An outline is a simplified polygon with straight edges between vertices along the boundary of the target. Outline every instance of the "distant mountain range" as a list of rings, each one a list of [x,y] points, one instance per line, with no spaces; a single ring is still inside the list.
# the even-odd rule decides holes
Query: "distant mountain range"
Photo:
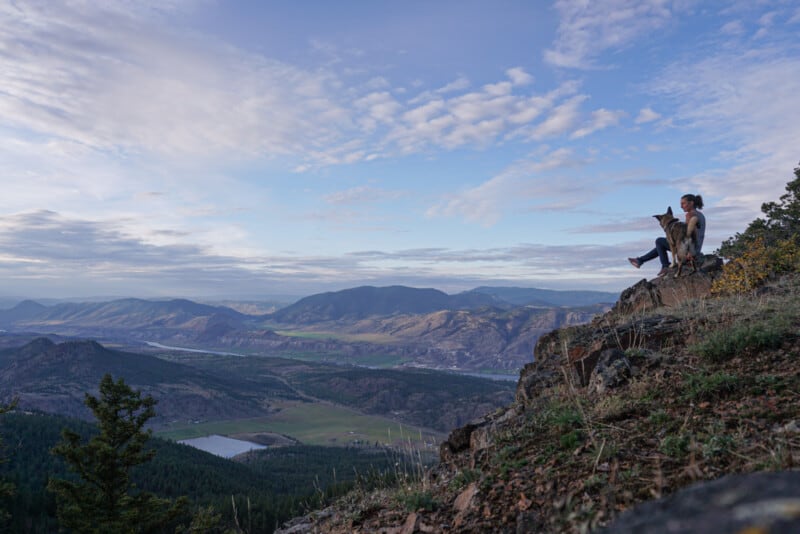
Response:
[[[345,290],[309,296],[271,314],[249,315],[225,306],[214,306],[181,299],[155,301],[130,298],[98,303],[61,303],[50,306],[27,300],[0,312],[0,330],[16,333],[27,332],[93,339],[124,346],[139,347],[145,342],[198,349],[287,356],[315,354],[328,361],[374,366],[374,355],[385,355],[399,364],[463,370],[497,369],[514,370],[530,361],[532,348],[539,336],[556,328],[584,322],[608,308],[615,299],[612,293],[585,291],[561,291],[507,287],[483,287],[453,295],[436,290],[400,286],[380,287],[364,286]]]

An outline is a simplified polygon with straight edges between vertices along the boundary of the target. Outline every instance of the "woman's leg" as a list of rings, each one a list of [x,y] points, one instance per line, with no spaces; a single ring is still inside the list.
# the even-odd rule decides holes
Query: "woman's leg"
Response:
[[[669,250],[669,245],[665,237],[660,237],[655,240],[655,247],[646,254],[635,259],[640,265],[657,257],[660,259],[662,267],[669,267],[670,263],[669,257],[667,253]]]
[[[667,239],[664,237],[660,237],[656,239],[655,244],[656,248],[650,253],[655,252],[659,258],[662,266],[662,268],[667,268],[670,266],[670,262],[669,257],[667,253],[669,250],[669,245]]]

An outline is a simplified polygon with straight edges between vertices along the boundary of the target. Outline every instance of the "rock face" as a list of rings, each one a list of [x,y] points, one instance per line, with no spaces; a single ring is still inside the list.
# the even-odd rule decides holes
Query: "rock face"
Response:
[[[713,481],[694,485],[666,498],[642,504],[621,515],[619,519],[602,532],[606,534],[629,534],[645,532],[650,534],[689,533],[719,534],[752,532],[756,533],[787,534],[800,532],[800,472],[796,471],[762,472],[743,475],[729,475]]]
[[[601,395],[626,383],[643,369],[658,366],[664,356],[658,351],[667,340],[673,345],[681,340],[686,343],[693,341],[692,332],[686,330],[686,322],[669,314],[651,314],[654,309],[676,306],[684,302],[709,297],[712,283],[719,273],[721,261],[717,256],[705,256],[700,271],[675,278],[669,275],[651,280],[642,280],[622,293],[619,300],[610,312],[596,317],[591,323],[554,330],[540,337],[534,349],[534,361],[524,366],[520,373],[515,396],[516,405],[523,406],[553,391],[552,386],[568,378],[575,386],[586,387],[591,394]],[[475,443],[481,429],[485,432],[493,426],[493,415],[452,432],[450,440],[442,444],[441,452],[443,461],[468,448],[467,443]],[[629,354],[637,357],[634,363]]]

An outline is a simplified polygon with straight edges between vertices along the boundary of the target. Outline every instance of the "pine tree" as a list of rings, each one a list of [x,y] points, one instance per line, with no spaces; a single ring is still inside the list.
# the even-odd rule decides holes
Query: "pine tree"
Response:
[[[131,468],[150,460],[156,452],[143,448],[152,432],[142,430],[145,423],[155,415],[155,400],[149,395],[143,398],[140,391],[133,391],[121,378],[116,382],[107,373],[99,385],[99,398],[86,393],[85,403],[92,411],[97,420],[99,433],[82,445],[80,435],[68,429],[62,431],[63,440],[52,449],[53,454],[63,457],[70,469],[79,476],[81,480],[50,479],[48,489],[56,494],[59,526],[81,533],[135,533],[158,532],[171,523],[186,510],[187,504],[185,497],[173,502],[139,490],[129,479]]]
[[[2,505],[2,501],[14,495],[15,491],[14,484],[4,480],[0,480],[0,527],[3,527],[10,518],[10,516],[7,511]],[[0,406],[0,415],[12,410],[16,404],[16,400],[14,400],[9,404]],[[3,443],[1,435],[0,438],[0,452],[3,448]],[[0,456],[0,464],[6,460],[1,456]]]

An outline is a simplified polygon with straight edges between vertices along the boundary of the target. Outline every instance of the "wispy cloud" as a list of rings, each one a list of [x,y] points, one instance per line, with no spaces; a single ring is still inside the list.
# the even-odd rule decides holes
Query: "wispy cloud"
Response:
[[[396,199],[406,195],[404,191],[392,191],[381,189],[366,185],[353,187],[349,189],[328,194],[324,198],[327,203],[335,205],[356,204],[372,203],[377,202]]]
[[[660,119],[661,115],[652,109],[648,107],[646,108],[642,108],[636,118],[635,121],[636,124],[642,124],[651,122]]]
[[[677,10],[688,2],[664,0],[604,0],[588,2],[576,2],[568,0],[558,0],[555,4],[555,8],[559,15],[558,37],[554,46],[544,52],[545,61],[559,67],[587,69],[602,66],[597,60],[608,49],[617,50],[631,46],[636,39],[650,32],[656,31],[668,25]]]
[[[32,134],[73,141],[100,151],[149,152],[162,156],[240,154],[255,155],[292,153],[331,137],[335,122],[342,119],[342,110],[328,97],[331,80],[325,72],[306,72],[285,64],[250,55],[197,36],[172,31],[150,11],[134,4],[107,2],[100,4],[5,4],[0,10],[6,53],[0,56],[0,112],[8,124]]]
[[[468,221],[488,227],[497,223],[504,214],[519,209],[522,203],[533,203],[537,209],[563,209],[578,205],[591,195],[592,187],[585,184],[578,187],[566,180],[554,181],[546,179],[546,173],[559,169],[584,166],[586,162],[575,156],[571,149],[560,148],[515,162],[499,174],[476,186],[449,196],[428,209],[426,213],[427,217],[461,217]]]
[[[520,128],[530,128],[534,141],[564,134],[576,122],[582,97],[561,101],[576,89],[570,81],[554,90],[536,93],[532,88],[533,78],[523,67],[508,68],[495,82],[470,90],[470,82],[463,76],[439,88],[407,96],[392,87],[384,77],[371,77],[359,85],[345,84],[342,71],[330,68],[342,59],[316,69],[304,69],[227,45],[209,37],[176,30],[163,18],[138,5],[110,2],[99,4],[6,5],[0,8],[0,24],[7,53],[0,56],[0,112],[16,136],[41,137],[91,149],[106,155],[155,158],[199,163],[220,160],[290,158],[298,172],[322,166],[348,164],[394,155],[471,146],[482,147],[514,137],[524,140]],[[330,47],[318,43],[317,49],[336,56]]]
[[[624,111],[618,110],[607,110],[602,108],[592,112],[590,120],[580,128],[572,133],[570,137],[574,139],[585,137],[595,132],[618,124],[621,119],[627,115]]]
[[[579,105],[589,97],[583,95],[578,95],[571,98],[562,104],[556,107],[550,115],[544,120],[533,128],[531,138],[539,141],[547,138],[561,136],[572,130],[580,117],[579,110]]]
[[[800,53],[789,54],[766,47],[746,53],[722,53],[693,62],[674,63],[652,85],[653,92],[673,99],[679,109],[678,118],[684,127],[690,127],[703,132],[709,142],[721,143],[731,148],[721,153],[719,170],[710,169],[690,179],[698,190],[719,198],[719,206],[738,206],[742,209],[740,226],[757,214],[762,202],[777,198],[799,158],[796,140],[800,138],[800,107],[790,104],[800,92],[800,78],[786,74],[800,71]]]

